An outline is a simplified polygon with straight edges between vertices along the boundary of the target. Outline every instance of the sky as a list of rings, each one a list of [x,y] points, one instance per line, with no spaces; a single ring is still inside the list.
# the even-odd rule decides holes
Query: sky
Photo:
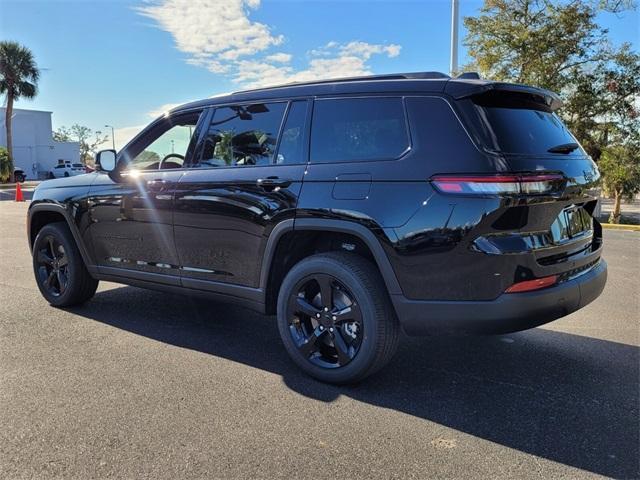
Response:
[[[52,111],[53,129],[78,123],[111,134],[106,125],[113,125],[118,148],[157,116],[174,105],[248,87],[302,80],[358,75],[437,70],[447,73],[449,66],[450,0],[379,1],[273,0],[103,0],[63,1],[0,0],[0,39],[18,41],[31,49],[42,72],[37,99],[18,101],[15,107]],[[635,50],[640,49],[639,12],[627,12],[622,15],[601,13],[597,22],[609,29],[612,43],[632,42]],[[482,0],[460,0],[460,17],[477,15]],[[460,64],[467,62],[465,50],[461,45]],[[461,24],[460,39],[466,34]]]

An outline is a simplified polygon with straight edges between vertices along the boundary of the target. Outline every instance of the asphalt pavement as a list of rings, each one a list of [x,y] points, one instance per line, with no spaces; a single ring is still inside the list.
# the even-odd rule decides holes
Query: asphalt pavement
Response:
[[[0,188],[0,202],[15,201],[16,192],[15,188]],[[35,186],[30,185],[22,187],[21,188],[23,195],[24,200],[31,200],[35,189]]]
[[[93,300],[80,307],[65,310],[52,308],[41,297],[34,282],[25,234],[26,203],[1,202],[0,217],[0,478],[170,478],[589,478],[594,477],[639,478],[640,332],[640,231],[605,231],[605,256],[609,264],[609,280],[603,296],[586,308],[542,328],[501,336],[445,338],[404,338],[395,359],[385,370],[354,387],[332,387],[307,378],[292,365],[280,343],[274,319],[237,307],[103,282]]]

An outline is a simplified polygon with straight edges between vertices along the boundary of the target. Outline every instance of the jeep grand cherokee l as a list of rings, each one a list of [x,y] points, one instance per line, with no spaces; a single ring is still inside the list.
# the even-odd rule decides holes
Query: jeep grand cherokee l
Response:
[[[42,294],[54,306],[62,307],[82,303],[93,296],[100,279],[170,292],[196,293],[276,315],[282,342],[294,362],[310,375],[327,382],[343,383],[360,380],[384,366],[394,354],[401,329],[411,336],[443,332],[506,332],[530,328],[562,317],[588,304],[602,292],[606,278],[601,227],[593,215],[597,200],[588,192],[599,178],[598,169],[554,112],[562,103],[555,94],[532,87],[429,73],[416,73],[326,81],[246,91],[183,105],[158,118],[120,151],[98,152],[99,172],[44,182],[37,188],[27,216],[35,275]]]

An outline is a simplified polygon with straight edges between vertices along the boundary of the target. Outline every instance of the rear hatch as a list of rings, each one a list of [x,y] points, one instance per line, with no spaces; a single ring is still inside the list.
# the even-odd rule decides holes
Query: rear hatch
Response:
[[[499,221],[493,223],[496,233],[479,240],[483,251],[495,249],[494,253],[515,253],[528,251],[534,253],[537,265],[535,276],[561,273],[566,276],[583,272],[598,261],[601,244],[601,228],[594,216],[596,204],[594,189],[600,177],[597,167],[566,127],[555,111],[561,104],[559,98],[552,93],[528,87],[503,84],[483,84],[482,88],[465,92],[457,102],[470,134],[486,153],[501,159],[508,172],[531,178],[535,175],[560,175],[563,181],[557,183],[548,191],[528,194],[523,189],[517,199],[506,203]]]

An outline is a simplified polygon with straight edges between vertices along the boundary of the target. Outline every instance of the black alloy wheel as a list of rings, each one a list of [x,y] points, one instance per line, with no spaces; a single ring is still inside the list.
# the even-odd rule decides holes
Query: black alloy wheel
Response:
[[[390,361],[398,345],[400,329],[396,315],[379,271],[371,261],[354,253],[334,251],[312,255],[303,259],[291,268],[282,282],[278,296],[277,319],[280,336],[289,355],[296,365],[308,374],[324,382],[343,384],[357,382],[379,370]]]
[[[69,264],[69,258],[66,253],[63,244],[52,235],[47,235],[36,253],[37,270],[38,280],[44,289],[53,297],[58,297],[65,292],[68,287],[69,279],[69,274],[68,270]]]
[[[363,337],[362,313],[354,295],[339,281],[328,274],[318,273],[302,280],[295,288],[295,293],[291,295],[288,309],[289,329],[296,346],[302,355],[315,365],[326,368],[334,368],[347,365],[358,353]]]
[[[65,222],[56,222],[45,225],[37,234],[33,244],[33,265],[36,281],[40,291],[45,299],[52,305],[58,307],[66,307],[81,304],[93,296],[98,286],[98,281],[89,274],[74,238]]]

